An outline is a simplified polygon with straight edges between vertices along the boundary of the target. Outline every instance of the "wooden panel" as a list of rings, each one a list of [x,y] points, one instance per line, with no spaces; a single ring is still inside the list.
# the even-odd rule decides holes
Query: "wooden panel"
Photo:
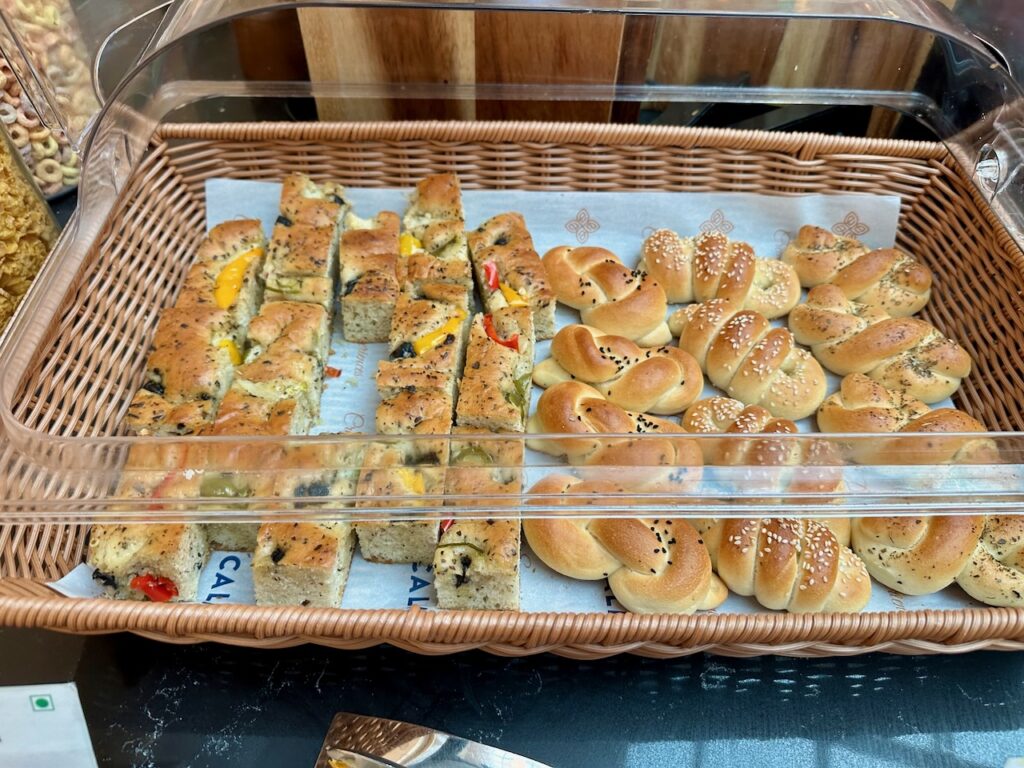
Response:
[[[453,11],[350,9],[300,9],[299,17],[311,80],[315,82],[373,83],[389,82],[402,83],[432,82],[473,83],[474,79],[473,19],[470,13]],[[437,119],[444,118],[473,119],[475,110],[472,102],[384,100],[346,100],[322,98],[318,102],[321,120]]]

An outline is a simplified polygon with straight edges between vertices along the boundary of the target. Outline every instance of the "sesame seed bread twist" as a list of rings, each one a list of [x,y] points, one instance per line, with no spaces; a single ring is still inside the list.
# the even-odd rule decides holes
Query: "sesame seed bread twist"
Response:
[[[627,268],[614,253],[603,248],[558,246],[547,252],[543,260],[549,283],[560,303],[579,310],[583,323],[609,333],[614,333],[631,339],[641,346],[660,346],[672,340],[666,322],[667,300],[662,287],[644,272]]]
[[[793,267],[778,260],[757,258],[752,247],[747,243],[730,240],[719,232],[703,233],[696,237],[682,237],[669,229],[658,229],[643,242],[638,269],[645,271],[663,287],[670,303],[705,302],[717,297],[735,301],[740,308],[754,310],[772,319],[784,316],[799,302],[801,291],[799,279]]]
[[[746,404],[763,406],[775,417],[798,420],[814,413],[826,395],[826,378],[821,366],[808,351],[797,346],[793,334],[783,328],[773,328],[767,318],[751,310],[740,310],[732,303],[723,299],[715,299],[701,304],[687,306],[673,315],[671,321],[673,332],[679,334],[679,347],[688,352],[696,359],[712,384]]]
[[[857,240],[838,236],[818,227],[804,226],[787,246],[781,257],[782,262],[793,266],[803,286],[808,288],[827,283],[837,286],[848,299],[884,311],[892,317],[908,317],[920,311],[929,301],[933,278],[930,270],[905,253],[894,248],[869,250]]]
[[[954,393],[971,370],[971,358],[965,350],[926,321],[907,317],[892,318],[883,310],[852,301],[835,285],[822,285],[810,290],[806,302],[793,309],[789,317],[789,327],[797,341],[810,347],[815,356],[826,368],[840,375],[862,373],[885,386],[930,404],[945,399]]]
[[[627,610],[637,613],[663,613],[684,614],[718,607],[726,598],[728,591],[712,570],[709,554],[696,530],[681,520],[547,517],[523,519],[523,529],[532,550],[547,566],[568,577],[583,580],[598,580],[606,578],[614,596]],[[531,488],[530,494],[561,494],[560,498],[540,500],[536,503],[560,505],[601,504],[602,497],[613,498],[618,505],[630,490],[622,484],[597,480],[583,480],[565,475],[548,475]]]
[[[863,609],[870,599],[871,583],[864,562],[848,548],[841,545],[828,527],[810,519],[769,518],[695,521],[708,549],[714,567],[729,589],[741,595],[752,596],[766,608],[797,613],[816,612],[855,612]]]
[[[666,346],[644,349],[625,337],[605,334],[586,325],[571,325],[559,330],[551,344],[551,356],[537,364],[533,372],[533,382],[546,388],[563,381],[577,380],[591,385],[610,401],[627,410],[662,415],[679,414],[700,396],[704,385],[701,369],[693,357],[679,348]]]

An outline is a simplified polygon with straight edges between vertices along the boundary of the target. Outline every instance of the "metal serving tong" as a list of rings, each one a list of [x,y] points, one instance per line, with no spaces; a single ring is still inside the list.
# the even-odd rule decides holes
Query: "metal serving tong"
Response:
[[[316,764],[316,768],[551,768],[542,763],[493,747],[421,726],[403,722],[339,712],[333,719]]]

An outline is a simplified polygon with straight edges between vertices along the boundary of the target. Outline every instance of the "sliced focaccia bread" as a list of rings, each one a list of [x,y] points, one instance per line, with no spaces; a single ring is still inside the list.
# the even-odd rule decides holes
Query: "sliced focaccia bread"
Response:
[[[196,401],[221,401],[232,381],[235,364],[241,362],[241,345],[237,329],[229,313],[214,306],[170,307],[163,311],[151,347],[142,388],[175,404]]]
[[[348,506],[355,494],[357,480],[362,464],[362,456],[365,446],[361,441],[346,441],[339,435],[334,435],[341,442],[321,443],[297,443],[284,447],[275,463],[272,475],[268,482],[268,495],[280,498],[296,498],[296,508],[306,504],[302,499],[309,499],[309,504],[330,496],[332,504]]]
[[[252,566],[252,572],[256,603],[260,605],[297,605],[321,607],[339,607],[347,580],[356,539],[351,525],[347,523],[299,523],[266,523],[260,526]]]
[[[399,219],[396,213],[384,211],[372,219],[362,219],[351,213],[347,215],[339,249],[341,276],[343,331],[347,340],[360,343],[379,342],[387,340],[395,305],[400,289],[398,277],[399,242]]]
[[[142,388],[132,400],[125,417],[125,423],[130,433],[142,436],[183,436],[197,433],[209,425],[213,420],[216,404],[211,400],[199,400],[176,404],[157,394]]]
[[[280,211],[279,223],[308,225],[319,228],[335,228],[339,226],[350,207],[344,196],[345,192],[342,185],[331,182],[316,183],[306,175],[297,173],[290,175],[283,181],[279,207]]]
[[[246,219],[226,222],[213,227],[207,237],[199,247],[195,262],[189,270],[175,307],[214,306],[228,313],[239,337],[243,336],[262,299],[262,286],[260,278],[264,264],[266,249],[266,240],[259,220]]]
[[[87,561],[95,570],[92,577],[106,588],[107,594],[121,599],[150,600],[156,602],[197,600],[198,579],[208,556],[208,545],[202,527],[197,524],[94,525],[90,533]]]
[[[411,388],[402,390],[383,400],[376,410],[376,431],[381,434],[402,435],[447,435],[452,427],[453,403],[446,391],[422,390]],[[447,464],[450,445],[445,437],[434,441],[421,441],[416,445],[422,456],[430,458],[430,463]]]
[[[421,507],[433,502],[423,499],[423,495],[440,495],[444,489],[444,467],[423,464],[424,459],[428,461],[433,457],[422,457],[414,440],[372,445],[366,451],[357,491],[357,508],[382,510]],[[419,521],[389,521],[385,517],[379,520],[354,523],[363,559],[373,562],[398,563],[418,563],[428,566],[432,561],[439,534],[439,521],[435,519]]]
[[[202,490],[203,497],[240,498],[265,494],[259,484],[266,476],[262,470],[278,461],[278,450],[266,445],[247,443],[241,438],[260,435],[279,436],[307,433],[310,421],[310,416],[303,401],[290,399],[274,401],[255,396],[235,384],[222,402],[214,424],[208,433],[217,436],[239,436],[238,443],[219,443],[209,449],[207,466],[212,468],[203,473]],[[256,541],[257,523],[213,523],[205,526],[212,548],[233,551],[252,551]],[[221,469],[230,466],[231,471]]]
[[[497,432],[524,432],[530,399],[533,356],[533,334],[532,315],[528,307],[507,307],[490,314],[479,314],[474,317],[467,353],[465,370],[460,386],[455,420],[459,425]]]
[[[323,387],[324,361],[328,352],[330,336],[330,317],[321,305],[299,302],[271,302],[264,305],[251,325],[245,363],[235,371],[235,385],[249,394],[269,400],[293,399],[302,401],[311,418],[317,418]]]
[[[536,339],[546,339],[554,337],[556,298],[548,283],[546,272],[520,213],[504,213],[493,217],[467,235],[479,292],[486,310],[491,313],[506,307],[528,306],[532,312]]]
[[[329,310],[333,304],[335,279],[337,272],[337,231],[331,227],[319,227],[297,223],[287,224],[278,222],[274,227],[264,270],[265,301],[299,301],[317,303]]]
[[[400,251],[402,258],[399,263],[400,281],[407,290],[416,290],[426,283],[446,283],[459,285],[472,290],[473,280],[469,257],[469,249],[463,222],[454,218],[435,223],[426,229],[426,240],[422,241],[407,232],[402,235],[400,241]]]
[[[469,291],[461,286],[442,284],[425,284],[418,292],[405,292],[400,296],[396,305],[389,335],[389,359],[380,362],[376,376],[376,383],[379,394],[385,399],[403,389],[411,387],[422,390],[433,389],[446,392],[454,401],[458,373],[463,361],[468,330]]]
[[[452,173],[443,173],[428,176],[418,182],[403,219],[403,228],[424,244],[431,240],[431,228],[440,224],[447,226],[446,222],[453,221],[464,222],[465,217],[458,177]]]
[[[519,610],[519,564],[521,548],[521,526],[519,520],[499,520],[489,519],[458,521],[442,534],[434,556],[434,583],[439,607],[447,609],[472,610]]]
[[[459,506],[485,498],[488,505],[509,506],[517,504],[522,485],[522,471],[524,452],[522,439],[501,439],[498,434],[471,427],[457,426],[452,429],[452,438],[450,442],[450,457],[445,474],[446,505]]]

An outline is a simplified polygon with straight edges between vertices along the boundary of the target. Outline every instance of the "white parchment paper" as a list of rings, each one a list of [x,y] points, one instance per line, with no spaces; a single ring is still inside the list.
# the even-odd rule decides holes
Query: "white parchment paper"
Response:
[[[899,197],[856,194],[770,197],[744,193],[579,192],[462,191],[468,227],[472,229],[500,211],[521,211],[540,254],[560,244],[596,244],[614,251],[629,267],[638,262],[642,240],[656,228],[667,227],[686,235],[714,229],[751,244],[760,258],[776,258],[801,226],[809,222],[858,239],[875,248],[894,245],[899,212]],[[343,339],[339,316],[334,332],[329,365],[342,371],[340,377],[328,380],[321,407],[323,419],[313,432],[372,432],[378,399],[373,376],[378,362],[387,355],[386,344],[350,344]],[[355,553],[342,608],[435,607],[430,569],[415,565],[384,565],[368,563]],[[530,552],[525,542],[521,565],[521,609],[525,611],[590,612],[621,612],[605,583],[570,580],[550,570]],[[212,179],[206,182],[208,228],[232,218],[260,218],[268,235],[278,214],[280,184],[242,180]],[[212,556],[200,579],[200,600],[209,603],[252,603],[251,554],[218,552]],[[976,604],[955,586],[930,596],[913,597],[892,593],[877,583],[867,610],[881,611],[963,607]],[[347,194],[359,216],[368,217],[383,209],[403,213],[408,203],[409,189],[350,189]],[[71,597],[94,597],[102,592],[83,563],[51,587]],[[717,613],[752,613],[766,610],[751,599],[731,594]],[[558,327],[580,321],[575,311],[559,306]],[[537,344],[536,360],[548,357],[550,341]],[[527,457],[527,463],[551,460],[535,454]],[[799,424],[803,430],[813,429],[812,419]],[[838,378],[830,375],[831,389],[838,387]],[[705,396],[721,393],[708,385]],[[534,387],[533,407],[541,391]]]

